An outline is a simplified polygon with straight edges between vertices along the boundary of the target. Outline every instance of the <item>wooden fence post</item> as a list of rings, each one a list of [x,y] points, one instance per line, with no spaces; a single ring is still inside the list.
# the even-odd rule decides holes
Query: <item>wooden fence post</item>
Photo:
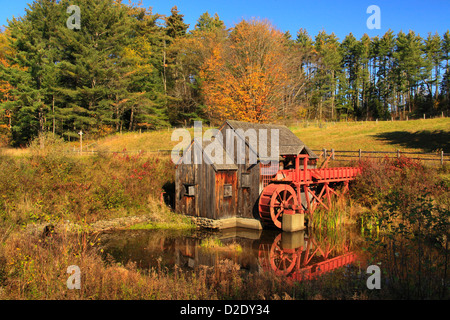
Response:
[[[334,160],[334,149],[331,149],[331,159]]]
[[[443,166],[444,162],[444,152],[445,151],[441,150],[441,156],[440,163],[441,161],[441,166]]]
[[[397,158],[400,158],[400,151],[401,150],[397,149]]]
[[[361,161],[361,156],[362,152],[360,148],[359,150],[359,161]]]

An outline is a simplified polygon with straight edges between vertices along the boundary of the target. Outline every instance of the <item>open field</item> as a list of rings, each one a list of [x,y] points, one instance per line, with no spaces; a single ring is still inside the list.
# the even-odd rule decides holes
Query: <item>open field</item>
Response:
[[[436,119],[400,121],[341,122],[316,124],[318,123],[301,124],[289,127],[306,145],[313,149],[332,148],[339,150],[355,150],[359,149],[377,151],[395,151],[399,149],[403,151],[417,151],[432,152],[438,150],[450,151],[450,118],[438,118]],[[171,141],[172,130],[163,130],[147,133],[129,133],[110,136],[99,140],[92,144],[92,148],[114,151],[121,151],[125,149],[131,151],[139,151],[169,150],[178,144],[178,141]]]
[[[437,118],[437,119],[398,121],[384,121],[327,123],[320,128],[316,124],[312,123],[307,126],[289,127],[302,141],[312,149],[333,148],[337,150],[359,150],[357,149],[376,151],[396,151],[397,149],[407,152],[433,152],[439,150],[450,151],[450,119],[446,118]]]
[[[401,121],[337,122],[319,123],[315,122],[303,123],[299,122],[298,126],[288,126],[310,149],[358,150],[358,149],[374,151],[394,151],[398,149],[405,152],[432,152],[439,151],[450,152],[450,118],[437,118],[435,119]],[[170,150],[178,144],[181,140],[172,141],[171,137],[175,128],[149,132],[135,132],[111,135],[97,140],[83,140],[83,151],[119,152],[124,150],[133,152],[144,151]],[[24,155],[28,153],[28,149],[1,148],[1,152],[6,155]],[[67,143],[67,151],[79,151],[79,142]],[[189,129],[192,137],[194,129]],[[204,126],[203,131],[210,129]]]
[[[402,151],[432,152],[438,150],[450,151],[450,118],[445,118],[403,121],[356,122],[318,123],[301,124],[289,127],[306,145],[313,149],[332,148],[339,150],[355,150],[359,149],[377,151],[394,151],[398,149]],[[124,149],[131,151],[139,151],[169,150],[178,144],[178,141],[171,141],[172,130],[163,130],[147,133],[129,133],[110,136],[91,143],[93,149],[120,151]]]

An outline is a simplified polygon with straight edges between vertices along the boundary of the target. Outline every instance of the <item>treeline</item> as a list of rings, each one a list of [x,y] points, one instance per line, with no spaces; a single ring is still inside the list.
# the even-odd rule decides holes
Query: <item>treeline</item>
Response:
[[[167,17],[148,8],[115,0],[82,0],[74,1],[34,0],[23,17],[9,21],[6,29],[0,35],[0,130],[13,144],[23,145],[39,133],[52,132],[68,139],[76,139],[80,130],[93,136],[100,136],[115,132],[156,129],[169,126],[191,124],[193,120],[204,120],[214,125],[227,118],[259,122],[268,122],[289,119],[376,119],[448,113],[450,104],[449,87],[450,33],[428,35],[425,39],[413,32],[395,34],[390,30],[381,38],[364,35],[360,40],[349,34],[341,41],[334,35],[322,31],[313,38],[304,29],[300,29],[294,40],[289,32],[283,33],[265,20],[244,20],[228,29],[218,15],[202,14],[191,31],[176,6]],[[69,29],[66,23],[72,16],[66,9],[71,5],[79,6],[81,14],[80,29]]]

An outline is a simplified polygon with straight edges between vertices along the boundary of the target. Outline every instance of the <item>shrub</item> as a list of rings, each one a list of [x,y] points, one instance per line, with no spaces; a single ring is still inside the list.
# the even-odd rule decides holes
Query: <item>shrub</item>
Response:
[[[425,167],[419,163],[406,158],[393,159],[386,159],[382,161],[367,161],[361,164],[363,168],[361,176],[355,181],[352,197],[369,208],[360,218],[364,221],[364,228],[377,228],[381,232],[382,238],[373,235],[367,238],[367,249],[371,254],[372,259],[378,259],[383,262],[385,275],[389,280],[388,286],[390,291],[397,295],[401,294],[406,299],[411,298],[430,299],[437,298],[441,299],[448,296],[446,289],[448,278],[448,242],[450,227],[450,213],[448,205],[449,189],[440,176],[438,171]]]

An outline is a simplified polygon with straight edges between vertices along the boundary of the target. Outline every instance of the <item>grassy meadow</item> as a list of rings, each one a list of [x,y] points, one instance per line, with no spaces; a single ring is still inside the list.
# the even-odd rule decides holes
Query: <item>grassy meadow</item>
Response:
[[[360,149],[370,151],[395,151],[398,149],[405,152],[433,152],[439,150],[450,153],[450,119],[446,118],[438,118],[434,119],[424,119],[404,121],[378,121],[342,122],[318,124],[318,123],[301,124],[297,127],[289,127],[306,145],[313,149],[332,148],[336,150],[356,150]]]
[[[442,150],[450,154],[450,118],[436,118],[434,119],[423,119],[404,121],[395,121],[321,122],[299,122],[295,125],[288,125],[289,129],[295,133],[308,147],[315,149],[356,150],[360,149],[371,151],[394,151],[398,149],[405,152],[433,152]],[[118,133],[94,140],[84,136],[83,145],[83,151],[117,152],[126,151],[136,152],[145,151],[170,150],[182,140],[172,141],[171,137],[174,129],[163,129],[158,131],[122,133]],[[25,155],[29,153],[29,148],[16,149],[3,147],[0,152],[6,155]],[[79,141],[73,141],[66,144],[66,151],[79,151]],[[211,128],[204,125],[203,132]],[[188,128],[189,132],[193,135],[193,128]]]
[[[431,152],[444,149],[444,152],[450,152],[450,118],[437,118],[435,119],[401,121],[335,122],[303,122],[299,122],[297,126],[288,126],[307,146],[313,149],[332,148],[336,150],[349,150],[394,151],[398,150],[412,152]],[[179,141],[171,141],[172,129],[153,132],[116,134],[93,142],[92,147],[102,150],[119,151],[125,150],[140,151],[171,150]],[[204,126],[204,130],[210,129]]]

